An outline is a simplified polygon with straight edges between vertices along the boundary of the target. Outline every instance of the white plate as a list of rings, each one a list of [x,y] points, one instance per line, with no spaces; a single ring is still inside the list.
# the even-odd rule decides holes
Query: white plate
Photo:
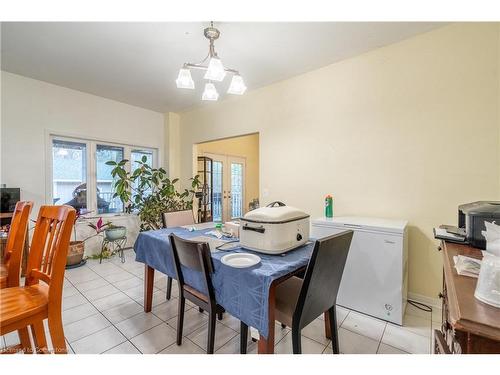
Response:
[[[234,253],[223,256],[221,259],[221,262],[226,265],[235,268],[244,268],[251,267],[257,264],[261,261],[260,257],[256,255],[248,253]]]

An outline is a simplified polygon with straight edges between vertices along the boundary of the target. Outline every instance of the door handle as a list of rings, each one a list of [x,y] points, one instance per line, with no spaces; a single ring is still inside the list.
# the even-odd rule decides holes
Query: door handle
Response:
[[[395,244],[395,241],[387,240],[388,239],[384,240],[385,243],[390,244]]]

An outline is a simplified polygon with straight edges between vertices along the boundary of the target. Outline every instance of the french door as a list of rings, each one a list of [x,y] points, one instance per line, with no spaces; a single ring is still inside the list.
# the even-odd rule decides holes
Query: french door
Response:
[[[243,216],[245,212],[245,197],[244,193],[245,189],[245,159],[240,157],[207,153],[203,155],[213,158],[213,220],[217,222],[225,222]]]

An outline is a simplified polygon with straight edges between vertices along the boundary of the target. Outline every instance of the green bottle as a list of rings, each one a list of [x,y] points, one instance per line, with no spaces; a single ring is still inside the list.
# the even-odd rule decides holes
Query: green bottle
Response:
[[[325,199],[325,217],[330,218],[334,217],[333,216],[333,198],[331,195],[327,195]]]

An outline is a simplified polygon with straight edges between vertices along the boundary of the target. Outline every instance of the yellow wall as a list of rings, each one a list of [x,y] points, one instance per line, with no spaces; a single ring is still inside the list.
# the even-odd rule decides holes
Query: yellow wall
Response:
[[[260,134],[260,181],[261,205],[273,200],[280,200],[309,212],[313,217],[322,215],[324,194],[334,194],[336,215],[364,215],[409,219],[409,288],[412,293],[435,298],[441,287],[441,254],[437,252],[431,229],[441,223],[457,223],[457,205],[475,200],[500,198],[499,115],[499,29],[497,24],[466,24],[450,25],[248,93],[243,96],[214,103],[181,114],[180,137],[181,170],[185,179],[192,175],[192,145],[206,140],[256,132]]]
[[[245,194],[244,211],[248,211],[248,203],[255,198],[259,198],[259,135],[257,134],[248,135],[198,144],[196,154],[201,156],[204,153],[210,153],[223,155],[244,157],[246,159],[245,188]]]

